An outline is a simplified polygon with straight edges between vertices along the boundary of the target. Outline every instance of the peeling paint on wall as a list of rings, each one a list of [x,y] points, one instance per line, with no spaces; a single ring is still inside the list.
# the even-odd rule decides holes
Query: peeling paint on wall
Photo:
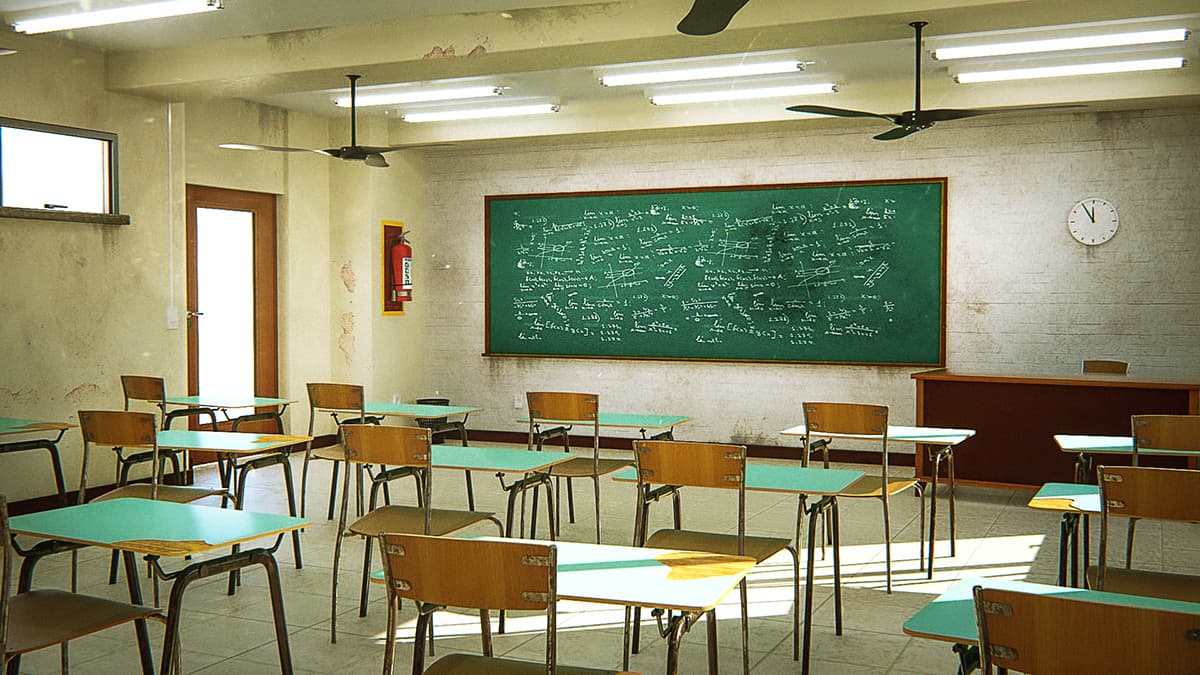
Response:
[[[343,355],[346,366],[352,365],[355,348],[355,338],[354,331],[355,317],[353,312],[346,312],[341,315],[340,324],[341,333],[338,338],[338,346]]]
[[[450,45],[444,48],[435,45],[430,51],[423,55],[422,59],[429,59],[452,58],[456,55],[454,46]]]
[[[341,268],[341,279],[347,291],[353,293],[356,287],[356,276],[353,270],[351,261],[346,261]]]
[[[84,383],[74,388],[64,396],[64,400],[73,403],[79,403],[87,399],[94,398],[100,391],[100,387],[93,383]]]
[[[15,390],[4,387],[0,387],[0,400],[4,401],[19,402],[32,402],[37,400],[37,392],[33,389],[21,389]]]

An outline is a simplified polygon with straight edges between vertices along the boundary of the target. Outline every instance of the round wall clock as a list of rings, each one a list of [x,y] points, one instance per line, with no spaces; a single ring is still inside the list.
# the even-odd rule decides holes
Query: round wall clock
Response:
[[[1067,222],[1069,232],[1080,243],[1091,246],[1105,243],[1115,235],[1119,225],[1119,218],[1116,208],[1108,201],[1098,198],[1087,198],[1076,203],[1069,212]]]

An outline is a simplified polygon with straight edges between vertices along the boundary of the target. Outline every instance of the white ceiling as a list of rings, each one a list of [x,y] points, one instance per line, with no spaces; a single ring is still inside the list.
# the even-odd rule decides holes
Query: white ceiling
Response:
[[[334,94],[345,92],[345,73],[362,73],[361,88],[396,82],[474,81],[506,87],[503,100],[533,99],[559,102],[563,110],[552,117],[481,123],[396,124],[400,142],[456,141],[491,137],[629,130],[800,119],[783,108],[799,102],[896,114],[912,107],[913,43],[909,20],[927,19],[925,48],[954,41],[1066,35],[1124,25],[1200,28],[1195,0],[891,0],[751,0],[721,35],[703,38],[678,35],[674,24],[687,12],[692,0],[434,0],[422,3],[390,0],[225,0],[223,12],[30,37],[0,31],[0,45],[20,49],[31,40],[65,40],[107,51],[109,89],[171,100],[239,98],[330,116],[347,115],[330,103]],[[1195,63],[1179,71],[962,86],[952,81],[955,63],[933,61],[924,53],[924,107],[987,107],[1079,103],[1098,110],[1200,104],[1196,34],[1180,50]],[[838,94],[750,103],[660,107],[649,105],[642,87],[604,88],[597,74],[615,66],[655,61],[755,58],[759,52],[774,52],[807,61],[807,71],[783,79],[837,82]],[[62,2],[54,0],[0,0],[4,20]],[[367,108],[360,115],[399,115],[396,108]],[[886,129],[887,122],[854,120],[839,123]],[[1125,50],[1126,54],[1157,54],[1158,48]],[[723,82],[716,86],[735,88],[748,82]],[[6,56],[5,67],[21,56]]]

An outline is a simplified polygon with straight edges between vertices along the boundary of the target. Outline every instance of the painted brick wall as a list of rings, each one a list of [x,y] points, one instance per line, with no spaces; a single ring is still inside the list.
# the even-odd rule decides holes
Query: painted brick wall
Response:
[[[1200,108],[1142,111],[980,119],[946,124],[899,142],[871,141],[876,125],[802,121],[780,125],[543,140],[432,154],[428,162],[428,234],[421,295],[438,305],[426,314],[425,389],[487,409],[471,418],[471,427],[516,430],[526,389],[598,392],[603,407],[612,411],[687,414],[697,418],[679,433],[680,438],[784,445],[777,431],[801,422],[800,403],[808,399],[887,403],[894,424],[915,421],[913,368],[493,358],[484,358],[484,195],[499,194],[948,176],[948,366],[964,369],[1075,372],[1082,357],[1124,358],[1138,376],[1200,376]],[[1066,232],[1066,213],[1077,200],[1090,196],[1106,197],[1120,209],[1121,227],[1113,241],[1094,249],[1081,246]]]

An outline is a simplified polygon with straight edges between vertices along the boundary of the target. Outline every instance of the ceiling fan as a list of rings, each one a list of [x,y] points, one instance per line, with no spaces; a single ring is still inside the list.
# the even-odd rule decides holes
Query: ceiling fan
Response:
[[[407,148],[411,149],[418,146],[407,145],[403,146],[361,146],[357,145],[356,122],[356,81],[362,76],[349,73],[346,77],[350,80],[351,106],[351,140],[350,145],[337,148],[317,149],[259,145],[255,144],[232,143],[220,144],[222,148],[249,150],[260,150],[280,152],[313,152],[348,161],[363,161],[367,166],[378,167],[388,167],[389,165],[383,156],[386,153]]]
[[[915,30],[915,91],[914,110],[896,114],[877,113],[814,105],[798,105],[787,107],[789,111],[838,117],[869,117],[885,119],[895,124],[895,128],[873,136],[875,140],[896,140],[931,127],[934,123],[985,115],[1040,110],[1083,108],[1083,105],[1058,105],[973,109],[921,109],[921,98],[922,30],[928,23],[924,21],[914,21],[908,24]]]
[[[734,16],[750,0],[695,0],[692,8],[677,26],[678,32],[688,35],[697,36],[713,35],[722,31],[728,26]]]

